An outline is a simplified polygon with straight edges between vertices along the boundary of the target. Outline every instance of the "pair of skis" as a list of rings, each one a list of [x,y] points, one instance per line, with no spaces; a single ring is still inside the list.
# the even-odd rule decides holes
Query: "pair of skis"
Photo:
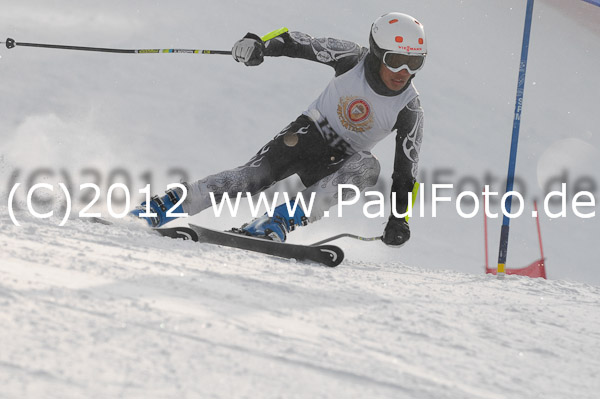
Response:
[[[191,224],[187,227],[158,228],[154,230],[164,236],[170,237],[237,248],[250,251],[257,252],[279,257],[301,261],[311,261],[325,265],[325,266],[334,267],[340,264],[344,258],[344,253],[341,248],[333,245],[319,245],[320,243],[309,245],[303,245],[283,243],[247,236],[229,232],[218,231]]]
[[[276,242],[231,232],[213,230],[190,223],[187,227],[158,228],[153,230],[164,236],[176,239],[190,240],[196,242],[220,245],[290,259],[295,259],[299,261],[312,261],[330,267],[334,267],[340,264],[344,258],[344,252],[337,246],[324,244],[334,240],[347,237],[363,241],[373,241],[380,240],[382,236],[374,237],[363,237],[347,233],[341,234],[322,240],[311,245],[305,245]],[[95,223],[112,225],[111,221],[94,217],[86,220]]]

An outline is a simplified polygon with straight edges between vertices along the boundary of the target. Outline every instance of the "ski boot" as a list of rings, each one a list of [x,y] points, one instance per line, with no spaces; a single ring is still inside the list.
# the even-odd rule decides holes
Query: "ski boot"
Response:
[[[285,242],[287,237],[287,233],[291,232],[298,226],[304,226],[308,223],[308,219],[305,215],[303,210],[298,206],[295,210],[294,214],[290,215],[285,203],[275,208],[272,218],[265,214],[249,223],[245,224],[240,228],[231,230],[236,233],[279,242]]]
[[[167,211],[171,210],[171,214],[183,214],[184,212],[181,204],[174,209],[175,204],[179,202],[182,193],[181,189],[169,189],[163,197],[156,196],[152,197],[149,204],[150,206],[150,213],[156,214],[156,216],[145,216],[141,215],[147,212],[147,204],[144,202],[129,213],[134,217],[138,219],[143,219],[148,223],[150,227],[155,228],[160,227],[169,222],[179,217],[176,216],[167,216]]]

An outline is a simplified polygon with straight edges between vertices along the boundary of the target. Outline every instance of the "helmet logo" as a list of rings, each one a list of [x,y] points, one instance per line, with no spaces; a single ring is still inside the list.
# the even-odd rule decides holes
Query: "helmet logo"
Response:
[[[418,47],[404,46],[398,46],[399,49],[406,51],[407,54],[410,54],[411,51],[422,51],[423,49],[422,47]]]
[[[401,43],[402,43],[404,39],[403,38],[402,36],[396,36],[395,39],[396,42]]]
[[[389,21],[389,24],[397,23],[398,21],[398,19],[393,19]]]

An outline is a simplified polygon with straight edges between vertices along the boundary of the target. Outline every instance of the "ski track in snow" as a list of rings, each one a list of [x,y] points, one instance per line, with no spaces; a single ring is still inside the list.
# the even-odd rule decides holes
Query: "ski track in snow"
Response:
[[[0,219],[1,282],[0,289],[1,324],[0,397],[14,398],[117,397],[300,397],[323,398],[358,397],[425,398],[592,398],[600,389],[600,288],[579,283],[508,276],[503,282],[491,276],[427,270],[398,263],[372,264],[347,260],[334,269],[202,244],[164,238],[134,225],[106,226],[74,220],[59,229],[57,220],[38,221],[19,214],[23,227],[15,227],[6,216]]]

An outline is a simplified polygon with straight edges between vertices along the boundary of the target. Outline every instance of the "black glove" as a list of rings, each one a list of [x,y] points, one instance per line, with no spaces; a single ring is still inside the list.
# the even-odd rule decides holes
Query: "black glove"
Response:
[[[404,218],[395,218],[394,216],[390,216],[390,217],[384,231],[383,235],[382,240],[386,245],[394,247],[401,247],[405,242],[409,240],[410,236],[410,230],[408,224]]]
[[[232,57],[238,62],[242,62],[247,66],[255,66],[259,65],[263,62],[264,58],[265,46],[263,41],[257,34],[247,33],[245,37],[235,43],[232,49]]]

